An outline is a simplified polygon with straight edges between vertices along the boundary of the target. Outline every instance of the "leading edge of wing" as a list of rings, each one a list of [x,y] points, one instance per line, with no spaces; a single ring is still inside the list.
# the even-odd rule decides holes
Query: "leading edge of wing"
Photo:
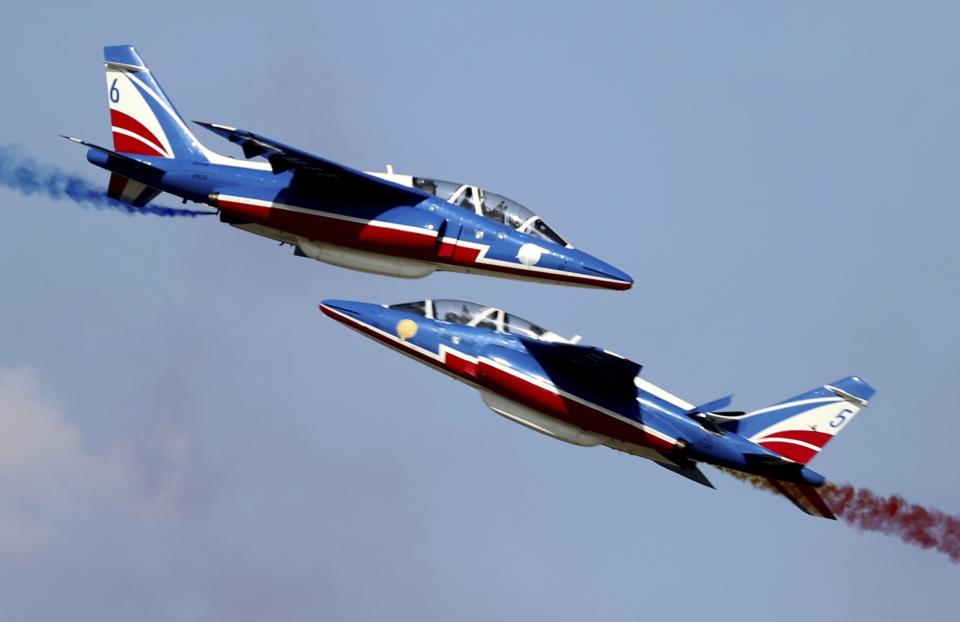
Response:
[[[370,175],[366,173],[246,130],[209,122],[193,121],[200,126],[225,138],[241,147],[246,158],[263,157],[268,160],[274,173],[293,171],[295,175],[304,174],[321,178],[331,178],[363,184],[382,190],[403,198],[404,202],[413,205],[420,203],[431,195],[414,188],[404,186]]]

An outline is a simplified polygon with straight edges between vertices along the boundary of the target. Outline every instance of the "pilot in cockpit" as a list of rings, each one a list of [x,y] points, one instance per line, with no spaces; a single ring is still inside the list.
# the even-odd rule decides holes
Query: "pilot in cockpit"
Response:
[[[489,201],[484,201],[483,208],[484,216],[497,222],[503,223],[504,221],[507,205],[504,200],[500,200],[496,205],[491,207]]]

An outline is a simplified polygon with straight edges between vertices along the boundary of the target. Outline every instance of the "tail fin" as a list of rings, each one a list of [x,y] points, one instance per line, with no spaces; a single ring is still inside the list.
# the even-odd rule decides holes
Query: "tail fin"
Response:
[[[134,48],[128,45],[104,47],[107,90],[115,151],[120,153],[167,158],[188,158],[194,160],[209,160],[208,152],[193,135]]]
[[[866,405],[876,391],[857,376],[850,376],[766,408],[754,411],[736,418],[734,429],[739,434],[771,451],[800,464],[807,464]]]

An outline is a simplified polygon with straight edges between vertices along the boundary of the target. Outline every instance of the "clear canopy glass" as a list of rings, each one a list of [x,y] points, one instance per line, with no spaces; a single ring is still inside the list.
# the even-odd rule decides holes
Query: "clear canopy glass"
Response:
[[[546,341],[568,341],[559,335],[511,313],[507,313],[497,308],[466,301],[447,299],[438,299],[389,305],[389,309],[407,312],[448,323],[479,327]]]
[[[567,242],[543,221],[540,217],[524,206],[506,197],[471,185],[432,179],[414,177],[412,182],[416,188],[492,220],[506,225],[518,231],[563,246],[569,246]]]

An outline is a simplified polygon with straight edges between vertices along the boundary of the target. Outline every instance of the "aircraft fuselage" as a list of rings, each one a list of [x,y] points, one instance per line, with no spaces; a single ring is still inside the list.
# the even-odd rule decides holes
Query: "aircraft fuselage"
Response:
[[[603,445],[660,462],[671,461],[678,464],[702,462],[764,476],[771,475],[770,467],[755,458],[768,455],[772,462],[782,458],[736,434],[708,429],[687,412],[694,406],[639,378],[630,394],[611,394],[572,375],[566,376],[546,368],[517,336],[489,329],[429,319],[374,304],[335,300],[322,303],[321,310],[328,316],[377,341],[479,390],[486,404],[499,415],[555,438],[581,446]],[[798,464],[796,470],[775,472],[778,479],[816,485],[824,481],[820,475]]]
[[[190,201],[212,205],[221,211],[221,220],[239,228],[295,246],[301,255],[355,269],[404,277],[420,277],[439,270],[487,274],[527,280],[626,290],[633,284],[629,276],[586,253],[528,235],[438,198],[425,195],[418,204],[397,204],[395,194],[365,188],[361,191],[336,179],[300,182],[291,171],[275,173],[267,167],[263,169],[212,163],[137,156],[153,168],[146,173],[97,150],[89,150],[88,158],[93,164]]]

